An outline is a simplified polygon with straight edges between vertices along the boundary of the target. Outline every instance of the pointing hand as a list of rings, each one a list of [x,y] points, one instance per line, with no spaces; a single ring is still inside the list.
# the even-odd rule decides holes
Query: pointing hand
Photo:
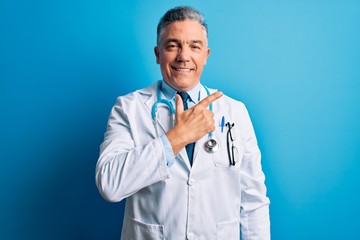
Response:
[[[166,135],[172,145],[173,151],[175,155],[183,148],[189,143],[195,142],[210,132],[214,131],[215,128],[214,123],[214,113],[207,109],[211,103],[215,101],[220,98],[224,94],[221,92],[215,92],[205,98],[193,107],[188,109],[184,111],[183,101],[180,96],[176,93],[176,108],[175,115],[176,123],[174,127],[166,133]]]

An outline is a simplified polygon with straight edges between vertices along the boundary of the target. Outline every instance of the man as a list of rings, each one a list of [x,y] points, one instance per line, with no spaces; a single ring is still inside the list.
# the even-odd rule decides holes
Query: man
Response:
[[[126,198],[122,239],[168,239],[172,240],[197,239],[209,240],[213,239],[236,240],[240,239],[253,240],[258,239],[265,240],[270,239],[269,204],[264,183],[265,178],[261,168],[260,153],[249,116],[244,105],[214,90],[209,90],[200,83],[200,77],[210,52],[208,47],[207,28],[202,14],[190,7],[178,7],[168,11],[160,20],[157,31],[157,45],[154,50],[157,62],[160,66],[163,79],[148,87],[118,98],[116,104],[112,109],[96,169],[96,181],[99,191],[105,199],[116,202]],[[173,123],[172,112],[175,118]]]

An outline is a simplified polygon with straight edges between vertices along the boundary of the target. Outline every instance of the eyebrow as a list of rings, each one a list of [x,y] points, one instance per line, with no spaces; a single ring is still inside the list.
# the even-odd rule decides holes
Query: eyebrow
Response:
[[[203,41],[199,40],[192,40],[191,43],[196,44],[198,44],[203,45]]]

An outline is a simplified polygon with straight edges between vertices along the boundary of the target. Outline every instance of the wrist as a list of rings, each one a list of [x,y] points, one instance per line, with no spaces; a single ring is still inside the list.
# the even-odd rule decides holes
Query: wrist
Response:
[[[183,138],[184,134],[181,133],[178,128],[174,127],[165,134],[169,141],[173,150],[173,151],[176,156],[180,151],[181,149],[185,147],[187,143],[186,139]]]

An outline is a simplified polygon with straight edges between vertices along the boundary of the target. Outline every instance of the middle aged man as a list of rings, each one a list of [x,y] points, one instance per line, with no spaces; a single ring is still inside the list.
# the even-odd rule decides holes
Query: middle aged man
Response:
[[[270,240],[269,200],[266,196],[265,178],[261,168],[260,153],[255,135],[247,110],[243,104],[201,84],[200,77],[210,52],[208,47],[207,28],[202,14],[190,7],[178,7],[168,11],[160,20],[157,33],[158,39],[155,49],[156,61],[160,66],[163,80],[142,89],[118,98],[111,112],[107,129],[96,169],[96,180],[99,191],[105,199],[116,202],[126,198],[126,203],[122,239],[134,239],[138,240],[163,239],[173,240],[196,239],[209,240],[214,239],[233,240],[241,238],[247,240]]]

